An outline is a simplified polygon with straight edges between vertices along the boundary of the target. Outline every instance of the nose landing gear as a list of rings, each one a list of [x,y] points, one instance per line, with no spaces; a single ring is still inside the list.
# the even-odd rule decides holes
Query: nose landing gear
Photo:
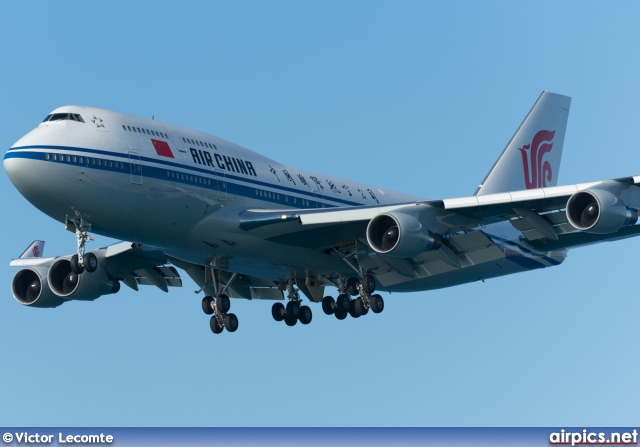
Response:
[[[75,229],[77,244],[77,254],[73,255],[70,261],[72,271],[77,274],[82,274],[85,270],[90,273],[96,271],[98,266],[98,260],[94,253],[85,253],[85,243],[94,240],[88,233],[91,229],[91,223],[81,217],[73,220],[67,220],[67,229]]]

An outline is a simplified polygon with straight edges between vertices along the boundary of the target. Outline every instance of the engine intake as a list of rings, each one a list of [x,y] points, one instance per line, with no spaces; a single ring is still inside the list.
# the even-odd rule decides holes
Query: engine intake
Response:
[[[32,307],[45,308],[50,308],[57,307],[65,301],[62,298],[55,295],[48,286],[47,277],[47,267],[33,267],[19,270],[14,276],[11,284],[13,297],[21,304]]]
[[[368,243],[376,252],[396,257],[409,258],[413,258],[426,251],[433,249],[436,245],[436,241],[433,235],[427,230],[423,226],[416,217],[408,214],[395,212],[397,213],[391,213],[381,214],[372,219],[367,226],[366,234]]]
[[[566,213],[569,223],[577,229],[591,233],[602,234],[606,234],[615,232],[625,226],[636,224],[639,215],[627,207],[621,198],[606,190],[593,189],[578,192],[572,195],[567,202]]]
[[[85,272],[79,275],[72,271],[70,259],[64,258],[60,258],[53,263],[50,268],[47,277],[48,285],[54,294],[66,300],[93,300],[103,295],[117,292],[116,280],[110,280],[105,270],[99,266],[95,272]]]

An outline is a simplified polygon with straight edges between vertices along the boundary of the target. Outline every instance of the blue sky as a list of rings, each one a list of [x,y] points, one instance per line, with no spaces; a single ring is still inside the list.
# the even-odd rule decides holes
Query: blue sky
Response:
[[[640,6],[634,2],[331,2],[220,2],[117,1],[111,2],[3,2],[0,6],[1,79],[0,144],[7,149],[53,109],[66,104],[92,105],[187,126],[223,137],[285,163],[435,199],[471,195],[543,89],[573,97],[559,183],[571,183],[640,174],[638,150]],[[35,239],[46,239],[45,255],[73,253],[76,238],[24,200],[1,172],[3,198],[0,327],[2,366],[0,373],[0,426],[631,426],[640,424],[637,341],[640,337],[636,255],[640,240],[630,240],[574,250],[560,267],[430,292],[386,295],[385,313],[341,321],[326,316],[315,306],[312,325],[290,328],[271,319],[269,302],[232,301],[241,326],[235,334],[212,335],[189,277],[183,288],[167,294],[149,287],[137,293],[127,289],[91,303],[68,303],[54,310],[29,309],[12,300],[9,283],[15,271],[7,265]],[[92,248],[111,243],[100,237]]]

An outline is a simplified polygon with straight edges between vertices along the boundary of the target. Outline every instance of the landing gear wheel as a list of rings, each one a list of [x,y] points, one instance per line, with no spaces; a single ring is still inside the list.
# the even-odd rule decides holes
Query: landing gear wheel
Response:
[[[356,300],[351,300],[350,305],[348,312],[353,318],[359,318],[360,316],[360,315],[357,311],[355,306]]]
[[[297,318],[287,316],[287,317],[284,318],[284,320],[287,326],[295,326],[298,320]]]
[[[202,300],[202,309],[204,313],[208,315],[212,315],[214,312],[213,306],[214,300],[211,296],[205,296]]]
[[[371,275],[365,275],[362,280],[362,284],[364,292],[369,295],[375,292],[376,284],[375,278]]]
[[[114,279],[112,283],[112,288],[110,292],[110,294],[114,294],[120,291],[120,282],[116,279]]]
[[[335,316],[338,320],[343,320],[347,317],[348,313],[346,312],[340,312],[336,311]]]
[[[275,321],[282,321],[284,318],[285,310],[285,306],[281,303],[275,303],[272,307],[272,315]]]
[[[298,302],[299,301],[289,301],[286,306],[286,309],[287,317],[297,319],[299,315],[300,310],[300,306]]]
[[[311,309],[307,306],[304,306],[300,307],[300,308],[298,320],[303,324],[309,324],[312,320],[312,313]]]
[[[232,313],[228,314],[224,317],[224,325],[228,332],[235,332],[238,328],[238,319],[235,314]]]
[[[359,292],[357,288],[358,282],[358,278],[354,277],[350,277],[347,281],[346,287],[346,291],[349,295],[354,296],[358,296]]]
[[[349,309],[351,300],[347,294],[342,294],[337,297],[336,302],[337,307],[335,311],[336,315],[338,312],[343,313],[347,313]]]
[[[367,314],[369,310],[364,304],[364,302],[362,298],[357,298],[359,299],[354,300],[354,308],[356,312],[359,316],[363,316]]]
[[[334,298],[330,296],[328,296],[323,298],[322,303],[322,308],[324,312],[326,315],[330,315],[334,314],[335,310],[334,308],[335,302]]]
[[[87,272],[91,273],[96,271],[98,266],[98,261],[96,256],[92,253],[86,253],[83,258],[83,263],[85,268]]]
[[[210,326],[211,330],[214,334],[218,334],[222,332],[223,331],[223,327],[219,324],[216,316],[215,315],[211,317],[210,322]]]
[[[84,267],[80,265],[79,264],[79,259],[77,254],[76,254],[71,257],[70,263],[70,267],[73,272],[77,274],[80,274],[84,272]]]
[[[375,295],[372,295],[370,300],[371,304],[371,310],[375,313],[380,313],[383,311],[384,307],[384,301],[382,297],[378,294],[373,294]]]
[[[230,308],[230,300],[228,296],[224,294],[220,294],[217,298],[216,304],[219,311],[219,312],[224,313],[228,312]]]

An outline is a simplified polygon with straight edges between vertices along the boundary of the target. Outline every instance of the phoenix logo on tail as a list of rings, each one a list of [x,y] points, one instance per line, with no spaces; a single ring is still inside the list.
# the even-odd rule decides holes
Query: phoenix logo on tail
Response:
[[[543,162],[543,156],[552,150],[555,131],[541,130],[534,135],[531,145],[525,145],[519,149],[522,155],[525,183],[527,189],[541,188],[546,186],[547,182],[551,182],[553,175],[551,165],[548,160]]]

